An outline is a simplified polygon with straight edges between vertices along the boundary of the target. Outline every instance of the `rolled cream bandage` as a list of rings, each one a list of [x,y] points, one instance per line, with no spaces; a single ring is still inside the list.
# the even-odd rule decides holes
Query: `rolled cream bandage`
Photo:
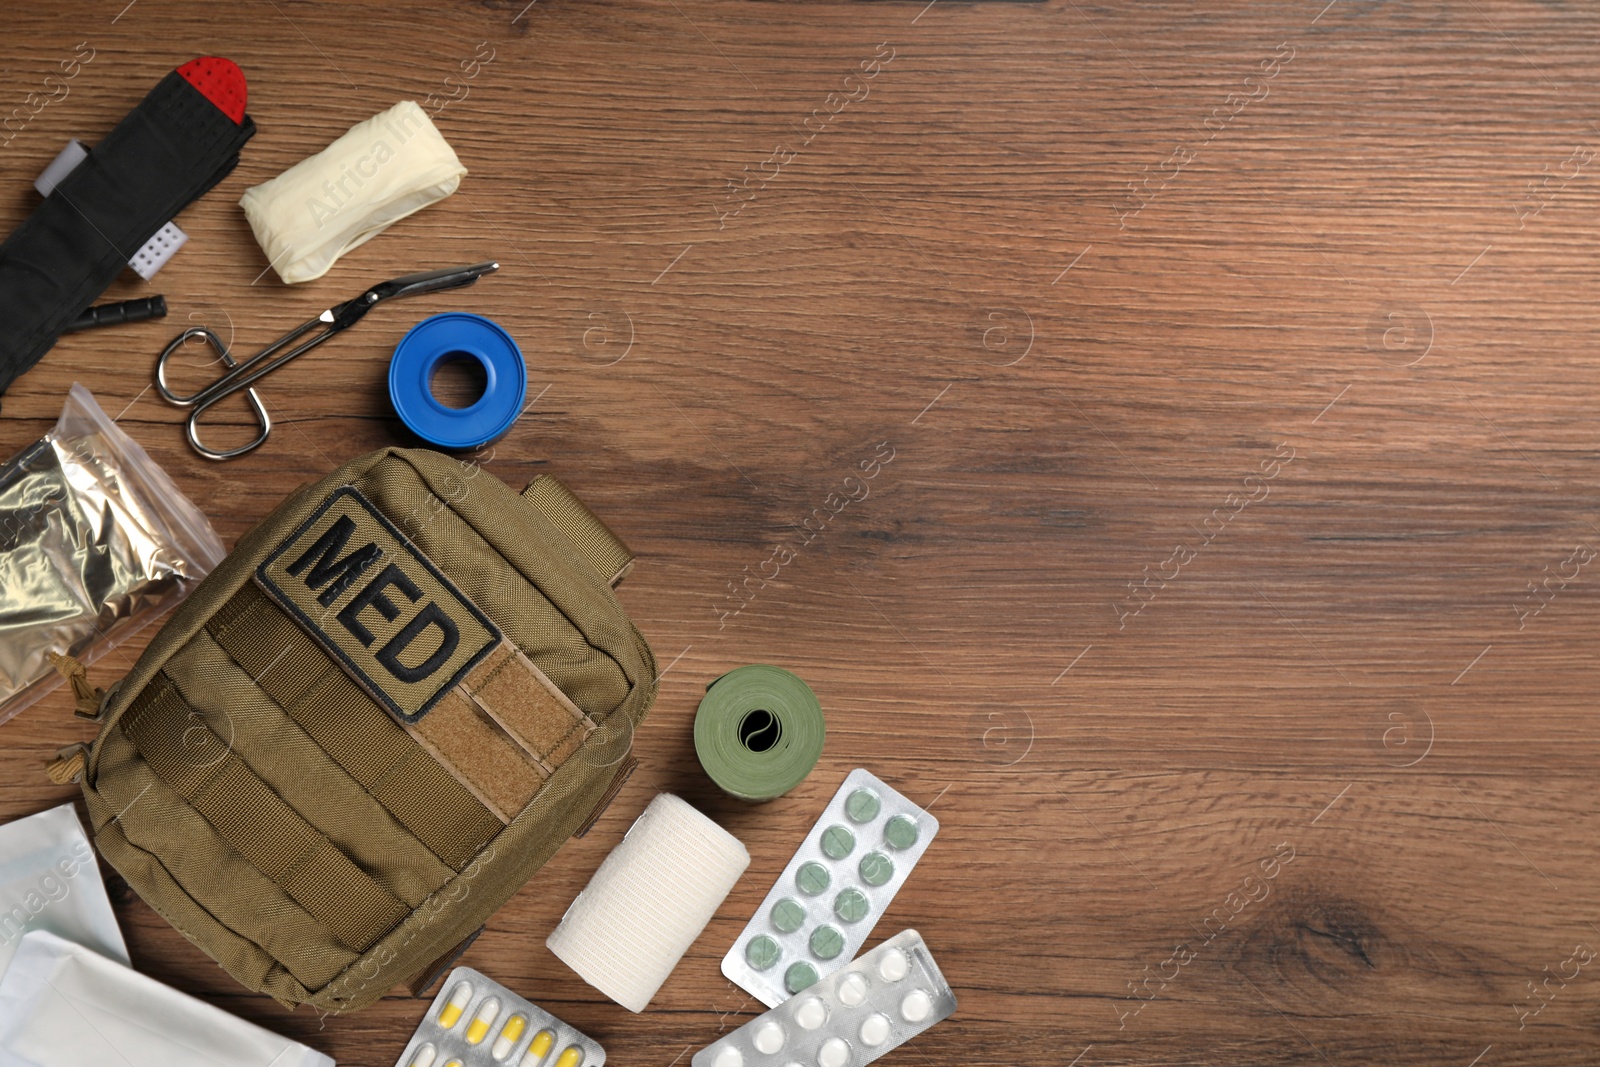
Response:
[[[715,913],[749,863],[749,854],[739,841],[686,802],[670,794],[658,794],[607,858],[546,941],[548,947],[586,982],[630,1011],[641,1013]]]
[[[467,170],[416,102],[405,101],[353,127],[325,149],[295,165],[277,177],[247,190],[240,201],[258,242],[282,281],[293,284],[321,277],[345,253],[372,238],[397,221],[454,193]]]

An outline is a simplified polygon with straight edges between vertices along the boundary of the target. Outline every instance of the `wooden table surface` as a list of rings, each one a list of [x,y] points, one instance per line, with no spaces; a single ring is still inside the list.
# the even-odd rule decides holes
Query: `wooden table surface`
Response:
[[[961,999],[956,1017],[884,1059],[884,1064],[1578,1064],[1600,1057],[1595,710],[1600,378],[1594,365],[1600,10],[1561,0],[1313,0],[1286,4],[695,1],[113,3],[23,5],[7,14],[3,111],[18,105],[85,42],[94,58],[0,150],[0,221],[9,229],[37,203],[28,183],[70,135],[96,140],[167,70],[198,53],[231,56],[246,70],[257,133],[232,177],[178,219],[192,241],[151,286],[121,279],[109,295],[166,294],[167,321],[68,337],[5,395],[0,450],[14,452],[50,427],[71,381],[82,381],[207,512],[230,545],[294,486],[368,450],[406,440],[384,394],[388,355],[414,321],[446,308],[483,312],[508,327],[528,354],[530,406],[485,466],[513,486],[547,470],[573,485],[640,553],[621,596],[666,670],[659,699],[637,742],[644,765],[590,836],[568,846],[498,914],[465,959],[601,1040],[614,1064],[670,1067],[759,1009],[717,970],[722,955],[847,771],[866,766],[939,815],[942,832],[868,943],[911,926],[923,932]],[[557,919],[651,796],[676,791],[746,842],[753,865],[644,1016],[631,1015],[583,984],[542,945]],[[439,128],[471,171],[455,196],[397,225],[306,286],[278,284],[235,205],[239,196],[395,101],[430,97]],[[225,465],[198,459],[150,385],[155,353],[184,324],[213,323],[248,352],[314,312],[388,276],[491,258],[504,268],[470,290],[393,305],[261,386],[278,427],[263,450]],[[811,682],[829,717],[823,762],[789,797],[752,807],[722,797],[697,767],[689,731],[706,683],[749,661],[782,664]],[[139,970],[356,1065],[390,1065],[423,1012],[399,994],[348,1018],[289,1012],[244,991],[113,878],[118,914]],[[92,736],[59,691],[2,728],[0,817],[22,816],[72,797],[41,772],[56,747]],[[774,576],[769,561],[810,516],[824,528]],[[95,668],[102,685],[131,665],[139,640]],[[846,477],[889,454],[865,488]]]

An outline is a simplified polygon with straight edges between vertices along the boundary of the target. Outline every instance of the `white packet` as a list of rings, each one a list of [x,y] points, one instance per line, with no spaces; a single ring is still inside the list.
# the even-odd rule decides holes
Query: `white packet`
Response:
[[[0,972],[4,971],[26,932],[37,929],[46,930],[128,965],[129,956],[100,875],[94,853],[71,802],[0,826]]]
[[[0,985],[0,1065],[13,1067],[334,1067],[333,1059],[211,1006],[41,929],[25,935]]]
[[[451,195],[468,172],[422,108],[412,101],[401,101],[391,108],[357,124],[323,150],[303,160],[276,177],[246,190],[239,202],[269,263],[285,283],[294,284],[322,277],[339,258],[407,216]]]

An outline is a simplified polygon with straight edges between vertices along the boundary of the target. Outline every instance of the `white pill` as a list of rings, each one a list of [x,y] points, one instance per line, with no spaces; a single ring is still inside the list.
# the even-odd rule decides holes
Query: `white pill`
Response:
[[[738,1047],[731,1044],[728,1044],[718,1051],[713,1062],[715,1067],[743,1067],[743,1057]]]
[[[821,999],[813,996],[805,999],[796,1006],[794,1017],[797,1024],[805,1030],[814,1030],[823,1025],[827,1017],[827,1008]]]
[[[841,1003],[847,1006],[857,1006],[865,1001],[867,994],[867,987],[865,979],[858,972],[849,972],[841,979],[837,988],[837,995]]]
[[[862,1022],[860,1029],[860,1039],[866,1046],[874,1048],[882,1044],[888,1038],[890,1031],[890,1020],[883,1013],[874,1013]]]
[[[758,1051],[769,1055],[774,1054],[781,1050],[785,1042],[785,1036],[782,1028],[777,1022],[769,1021],[756,1028],[752,1040]]]
[[[922,990],[914,990],[904,997],[901,1004],[901,1016],[909,1023],[919,1023],[925,1020],[931,1014],[932,1004],[930,995]]]
[[[878,969],[880,976],[887,981],[895,982],[901,980],[907,975],[909,968],[908,957],[898,949],[892,949],[880,959]]]
[[[411,1062],[409,1067],[431,1067],[436,1058],[436,1049],[430,1044],[424,1044],[418,1048]]]
[[[819,1067],[845,1067],[849,1060],[849,1050],[847,1044],[840,1038],[830,1038],[822,1044],[818,1052],[817,1061]]]

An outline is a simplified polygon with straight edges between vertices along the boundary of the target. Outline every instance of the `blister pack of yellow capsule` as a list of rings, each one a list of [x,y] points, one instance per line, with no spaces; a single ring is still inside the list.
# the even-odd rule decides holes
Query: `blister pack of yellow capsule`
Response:
[[[605,1062],[606,1052],[598,1042],[470,967],[457,967],[451,972],[395,1067],[601,1067]]]

